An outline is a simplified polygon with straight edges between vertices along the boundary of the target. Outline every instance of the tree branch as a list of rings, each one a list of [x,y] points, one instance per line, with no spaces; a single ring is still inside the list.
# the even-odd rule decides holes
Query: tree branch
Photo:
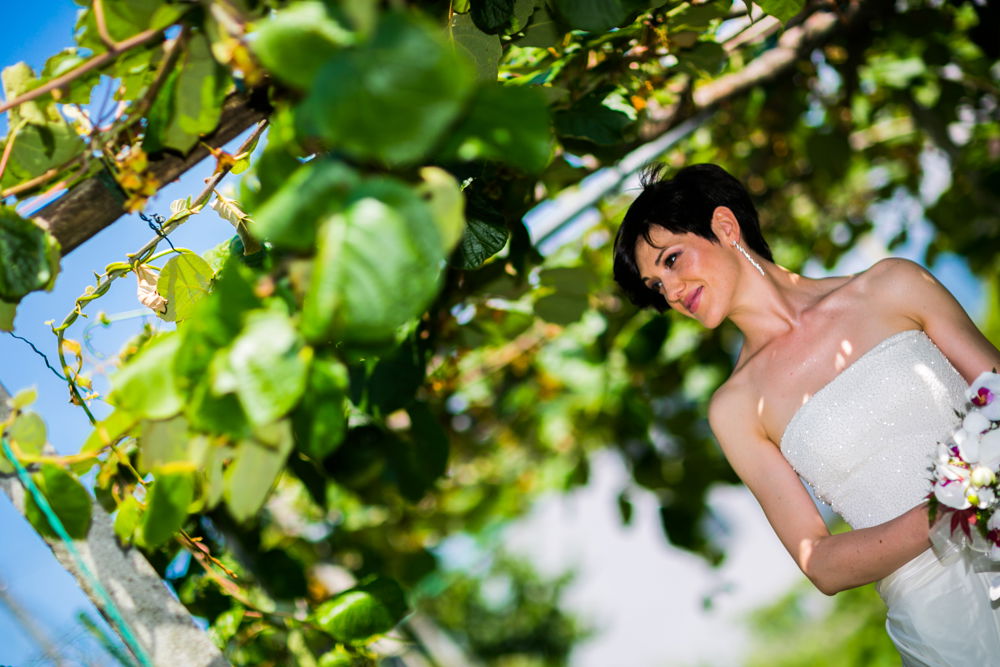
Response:
[[[11,100],[7,100],[0,105],[0,113],[42,96],[66,85],[92,70],[100,67],[113,60],[122,53],[151,41],[158,37],[162,37],[163,29],[151,29],[142,32],[117,44],[117,48],[98,55],[63,75],[56,78]]]

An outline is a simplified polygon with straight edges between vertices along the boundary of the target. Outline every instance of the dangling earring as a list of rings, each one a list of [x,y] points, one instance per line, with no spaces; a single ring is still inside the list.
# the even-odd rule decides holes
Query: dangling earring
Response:
[[[731,244],[736,250],[740,252],[751,265],[763,276],[766,274],[763,268],[748,252],[739,242],[734,240]]]

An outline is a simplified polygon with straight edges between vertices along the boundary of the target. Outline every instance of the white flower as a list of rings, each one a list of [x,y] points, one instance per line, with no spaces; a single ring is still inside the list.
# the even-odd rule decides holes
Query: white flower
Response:
[[[977,463],[980,459],[980,437],[978,433],[973,432],[971,433],[963,428],[955,432],[953,439],[959,450],[959,454],[964,461],[968,463]]]
[[[949,445],[945,443],[938,443],[937,452],[937,462],[940,464],[947,464],[951,457],[952,456]]]
[[[962,429],[970,433],[977,434],[981,434],[990,428],[990,420],[985,417],[979,410],[973,409],[964,417]]]
[[[1000,375],[988,371],[983,373],[971,384],[966,396],[982,413],[988,419],[992,421],[1000,421]]]
[[[935,484],[934,489],[934,493],[938,501],[946,506],[961,510],[972,506],[965,494],[965,485],[960,482],[952,480],[945,480]]]
[[[1000,468],[1000,429],[996,429],[986,433],[981,437],[979,449],[980,463],[994,471]]]
[[[993,489],[989,487],[982,487],[974,490],[970,487],[968,499],[971,504],[975,505],[980,509],[985,509],[993,505],[996,500],[996,495]]]
[[[992,485],[996,480],[996,476],[992,470],[986,466],[978,465],[971,471],[970,478],[971,484],[976,487],[984,487]]]

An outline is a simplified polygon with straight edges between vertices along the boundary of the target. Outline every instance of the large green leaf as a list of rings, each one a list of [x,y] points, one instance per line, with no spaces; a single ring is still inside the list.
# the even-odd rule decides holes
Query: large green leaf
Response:
[[[287,175],[281,188],[264,202],[254,217],[253,233],[277,246],[299,250],[305,250],[315,247],[317,226],[332,214],[341,210],[349,193],[360,181],[358,174],[343,163],[329,159],[316,159],[300,166],[291,175]]]
[[[625,24],[635,13],[663,3],[643,0],[551,0],[551,3],[570,27],[575,29],[598,33],[602,33]]]
[[[40,466],[40,471],[32,475],[32,479],[46,499],[69,536],[74,539],[84,539],[90,528],[92,509],[92,498],[77,478],[60,466],[46,463]],[[54,539],[59,537],[30,494],[25,502],[25,516],[36,530],[41,534]]]
[[[464,160],[494,160],[506,163],[533,173],[540,171],[548,164],[552,151],[551,123],[547,105],[541,93],[533,88],[494,84],[483,86],[477,91],[469,110],[450,135],[445,154]]]
[[[387,179],[374,179],[355,189],[345,211],[326,221],[320,231],[311,282],[304,300],[302,330],[309,340],[322,340],[334,336],[346,341],[377,342],[390,339],[398,327],[421,313],[436,293],[443,263],[442,239],[429,209],[414,191],[398,181]]]
[[[178,413],[184,405],[186,398],[177,385],[174,370],[175,361],[181,349],[182,337],[172,331],[151,341],[134,357],[130,359],[112,378],[112,401],[127,412],[137,416],[152,419],[165,419]]]
[[[487,34],[477,28],[469,14],[454,14],[450,26],[450,35],[455,45],[474,63],[479,80],[494,82],[497,80],[499,62],[502,55],[502,47],[499,36]]]
[[[167,310],[163,317],[166,321],[179,321],[188,319],[193,313],[195,305],[208,294],[214,273],[207,261],[192,252],[173,256],[162,269],[157,284],[157,292],[167,300]]]
[[[245,328],[234,341],[228,355],[228,365],[236,384],[236,394],[248,419],[254,424],[261,425],[270,423],[287,413],[299,400],[304,390],[312,348],[304,348],[302,341],[288,317],[282,313],[274,311],[253,311],[247,316]]]
[[[157,470],[154,482],[148,496],[146,510],[142,517],[139,529],[139,539],[144,546],[151,549],[156,548],[171,538],[183,525],[188,513],[188,509],[194,499],[195,487],[195,467],[190,464],[170,464]]]
[[[339,594],[335,597],[319,606],[314,614],[316,623],[336,640],[343,643],[358,642],[389,631],[407,614],[408,608],[404,594],[398,583],[389,578],[376,578]]]
[[[171,148],[186,154],[197,142],[200,136],[214,130],[220,118],[223,100],[232,85],[224,70],[214,60],[206,37],[199,33],[190,38],[172,76],[160,92],[150,112],[150,121],[143,144],[147,152]]]
[[[47,434],[45,423],[39,415],[32,411],[25,411],[18,415],[7,431],[8,438],[15,443],[22,454],[33,455],[40,455],[46,442]]]
[[[287,421],[282,421],[268,427],[267,442],[257,439],[244,440],[237,446],[233,461],[225,473],[223,496],[232,515],[240,522],[246,522],[256,514],[262,506],[271,488],[284,467],[286,459],[293,445],[293,438],[290,425]]]
[[[514,0],[470,0],[470,11],[471,19],[480,30],[489,34],[494,34],[502,31],[511,21],[514,11]]]
[[[354,41],[354,35],[329,15],[325,2],[307,1],[291,5],[276,12],[266,21],[260,23],[251,43],[254,52],[260,59],[262,64],[279,79],[303,90],[308,90],[322,65],[340,49]]]
[[[140,450],[140,469],[147,472],[171,463],[190,461],[188,450],[189,433],[187,420],[182,416],[177,416],[167,420],[149,421],[143,421],[139,440]]]
[[[20,299],[31,291],[48,288],[53,284],[58,268],[59,245],[43,228],[23,218],[12,208],[0,206],[0,299],[16,304]]]
[[[509,230],[507,224],[496,203],[474,190],[468,188],[466,192],[467,200],[467,226],[451,263],[460,269],[476,269],[505,246],[509,237]]]
[[[604,103],[599,95],[589,95],[571,108],[555,113],[555,124],[556,132],[560,137],[583,140],[600,145],[613,145],[622,141],[624,132],[632,123],[634,119],[622,110],[613,108]]]
[[[766,13],[777,18],[784,23],[786,22],[801,12],[805,5],[805,0],[760,0],[759,4],[761,8]]]
[[[336,54],[320,71],[308,96],[298,111],[300,125],[307,134],[320,136],[338,150],[365,159],[374,159],[390,164],[407,164],[417,162],[430,151],[461,110],[474,78],[472,67],[433,29],[404,14],[389,13],[382,17],[372,41]]]
[[[310,368],[308,382],[301,402],[292,415],[292,419],[297,447],[300,451],[319,462],[335,450],[341,443],[347,428],[346,395],[348,383],[347,368],[336,359],[315,359]]]

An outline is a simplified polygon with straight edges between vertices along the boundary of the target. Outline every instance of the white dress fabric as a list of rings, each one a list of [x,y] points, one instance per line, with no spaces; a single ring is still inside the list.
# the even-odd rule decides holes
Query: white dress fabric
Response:
[[[860,357],[815,394],[794,414],[779,444],[783,455],[820,498],[856,529],[880,524],[921,503],[930,490],[931,468],[938,441],[948,437],[960,423],[955,411],[964,409],[966,382],[929,338],[920,330],[907,330],[889,337]],[[1000,665],[1000,612],[990,602],[988,575],[972,570],[966,557],[956,550],[939,558],[930,548],[875,585],[888,607],[886,628],[907,667],[923,666]]]

